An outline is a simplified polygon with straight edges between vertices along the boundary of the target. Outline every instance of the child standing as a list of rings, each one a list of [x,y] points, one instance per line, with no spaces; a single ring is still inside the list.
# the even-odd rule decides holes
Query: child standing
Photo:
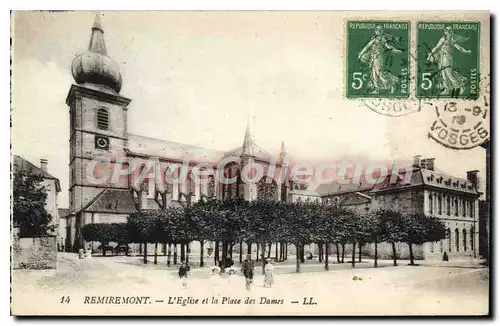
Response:
[[[274,265],[273,265],[271,260],[269,259],[267,259],[265,267],[265,272],[264,287],[271,287],[274,282],[273,275],[274,269]]]
[[[183,261],[180,266],[178,272],[179,276],[181,280],[181,283],[184,289],[185,288],[187,287],[187,275],[190,270],[190,266],[188,265]]]

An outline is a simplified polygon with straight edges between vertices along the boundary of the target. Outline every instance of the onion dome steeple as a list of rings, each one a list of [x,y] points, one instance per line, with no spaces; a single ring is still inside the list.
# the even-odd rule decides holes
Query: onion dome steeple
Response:
[[[104,39],[104,32],[98,15],[96,15],[89,44],[88,51],[79,55],[73,60],[72,67],[72,72],[75,82],[79,84],[91,84],[105,91],[110,91],[116,93],[120,92],[122,84],[122,78],[117,63],[108,56]]]

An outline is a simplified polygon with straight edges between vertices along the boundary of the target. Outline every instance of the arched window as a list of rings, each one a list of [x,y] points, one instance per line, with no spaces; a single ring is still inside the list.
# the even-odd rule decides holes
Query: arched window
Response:
[[[194,195],[195,193],[195,181],[191,171],[189,173],[186,179],[186,191],[188,195]]]
[[[109,126],[109,115],[107,109],[103,108],[101,108],[97,110],[97,125],[98,129],[104,130],[108,130]]]
[[[139,170],[139,175],[138,173],[137,180],[142,183],[139,184],[139,189],[142,191],[148,192],[149,190],[149,182],[147,174],[147,171],[145,171],[146,167],[146,165],[144,164],[142,164]]]
[[[174,177],[175,171],[173,171],[169,168],[168,167],[165,171],[165,187],[166,193],[172,195],[173,193],[173,187]]]
[[[467,251],[467,232],[465,228],[464,227],[462,234],[463,232],[463,240],[462,238],[463,243],[463,247],[464,251]]]
[[[462,209],[463,209],[462,213],[463,217],[466,217],[466,201],[464,198],[462,201]]]
[[[446,195],[446,214],[449,216],[451,213],[451,205],[450,201],[451,201],[449,194],[447,197]]]
[[[442,213],[442,196],[440,193],[438,196],[438,214],[441,215]]]
[[[429,214],[431,214],[432,216],[433,212],[433,197],[431,193],[429,196]]]
[[[475,215],[475,201],[471,201],[470,204],[471,204],[470,209],[471,207],[470,212],[470,216],[472,219]]]
[[[447,234],[446,238],[448,239],[448,251],[451,252],[452,250],[452,245],[451,230],[452,229],[448,228],[446,234]]]
[[[474,229],[475,231],[474,227],[471,227],[470,232],[470,247],[471,251],[474,251]]]
[[[215,194],[215,189],[214,176],[212,175],[210,175],[209,178],[207,185],[207,196],[209,197],[213,197]]]
[[[454,199],[455,207],[455,216],[458,216],[459,214],[459,203],[457,198]]]
[[[459,252],[460,250],[459,233],[459,231],[457,227],[455,230],[455,243],[456,251]]]

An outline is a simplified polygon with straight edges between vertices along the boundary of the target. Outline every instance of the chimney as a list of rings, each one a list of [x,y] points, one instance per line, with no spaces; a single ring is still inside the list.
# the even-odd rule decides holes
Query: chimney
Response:
[[[478,189],[479,189],[479,181],[478,170],[473,170],[471,171],[467,171],[467,180],[472,183],[475,188]]]
[[[422,167],[422,168],[434,171],[435,165],[434,166],[435,158],[425,158],[427,159],[423,159],[421,163]]]
[[[413,164],[415,167],[420,167],[421,159],[421,155],[415,155],[413,158],[414,161]]]
[[[40,169],[45,172],[48,172],[48,161],[49,160],[41,158],[43,159],[40,159]]]

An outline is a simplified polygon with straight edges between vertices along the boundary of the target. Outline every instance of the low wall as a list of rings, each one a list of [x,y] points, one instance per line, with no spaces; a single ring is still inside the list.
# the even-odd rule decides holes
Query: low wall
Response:
[[[51,236],[28,237],[14,237],[13,242],[13,253],[12,251],[13,265],[13,269],[55,269],[57,262],[57,242],[56,236],[50,235]]]

